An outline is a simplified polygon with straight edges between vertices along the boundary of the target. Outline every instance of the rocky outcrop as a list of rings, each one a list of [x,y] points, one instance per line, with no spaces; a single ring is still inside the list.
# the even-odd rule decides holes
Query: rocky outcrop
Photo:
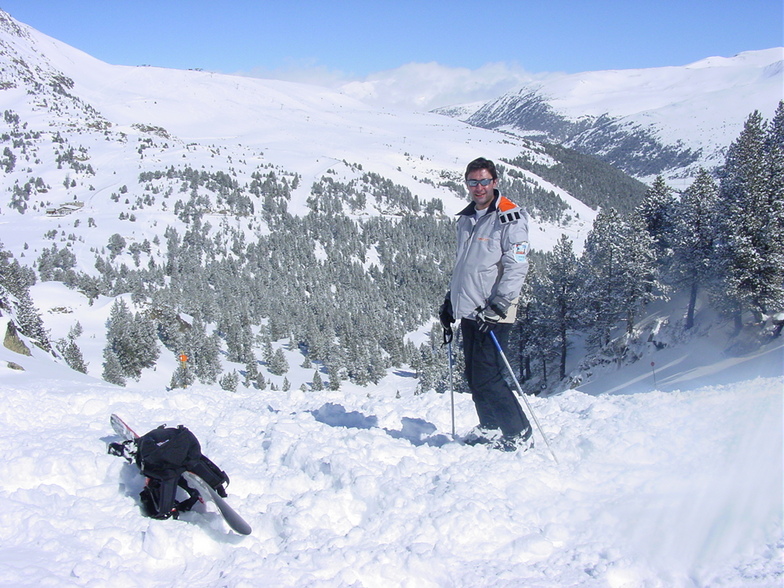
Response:
[[[32,354],[30,350],[19,335],[18,330],[14,322],[9,320],[7,324],[6,332],[4,337],[3,346],[14,352],[22,355],[31,356]]]

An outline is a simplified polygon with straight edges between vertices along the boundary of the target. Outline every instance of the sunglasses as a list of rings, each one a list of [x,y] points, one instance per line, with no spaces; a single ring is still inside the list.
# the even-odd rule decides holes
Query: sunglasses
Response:
[[[467,185],[471,187],[475,187],[479,185],[486,186],[490,185],[494,180],[485,178],[480,180],[474,179],[470,179],[466,181]]]

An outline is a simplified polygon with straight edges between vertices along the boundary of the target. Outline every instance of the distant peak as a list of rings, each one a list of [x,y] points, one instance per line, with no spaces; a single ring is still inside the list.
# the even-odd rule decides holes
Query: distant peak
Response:
[[[6,12],[0,9],[0,30],[15,36],[22,38],[29,38],[29,33],[21,27],[19,23],[15,20]]]

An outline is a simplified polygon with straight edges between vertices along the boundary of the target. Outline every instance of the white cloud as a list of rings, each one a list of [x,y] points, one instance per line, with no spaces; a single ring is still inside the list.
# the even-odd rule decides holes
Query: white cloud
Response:
[[[437,107],[488,100],[532,79],[532,75],[518,67],[503,63],[488,64],[476,69],[446,67],[437,63],[411,63],[392,70],[383,71],[369,75],[365,80],[349,82],[341,88],[343,92],[359,99],[379,105],[429,110]]]
[[[428,111],[438,107],[485,101],[495,98],[507,91],[541,76],[534,76],[516,65],[501,63],[486,64],[477,69],[447,67],[431,61],[431,63],[410,63],[394,69],[373,73],[363,78],[350,77],[338,71],[316,66],[298,66],[275,70],[255,70],[244,75],[305,83],[328,87],[365,102],[380,106]]]

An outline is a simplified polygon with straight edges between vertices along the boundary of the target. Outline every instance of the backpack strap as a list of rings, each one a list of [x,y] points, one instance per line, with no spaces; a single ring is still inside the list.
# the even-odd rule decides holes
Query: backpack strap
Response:
[[[153,478],[148,478],[147,483],[140,494],[142,505],[146,515],[152,518],[159,519],[178,518],[178,509],[176,508],[175,499],[178,485],[177,480],[173,478],[164,480]]]
[[[185,512],[191,510],[194,505],[199,501],[200,497],[198,491],[190,487],[187,482],[183,477],[179,478],[178,486],[184,489],[189,494],[189,498],[176,503],[175,507],[178,512]]]
[[[189,470],[198,476],[217,492],[220,496],[225,498],[227,495],[224,485],[228,486],[230,480],[226,472],[222,470],[206,456],[202,454],[199,461]]]

